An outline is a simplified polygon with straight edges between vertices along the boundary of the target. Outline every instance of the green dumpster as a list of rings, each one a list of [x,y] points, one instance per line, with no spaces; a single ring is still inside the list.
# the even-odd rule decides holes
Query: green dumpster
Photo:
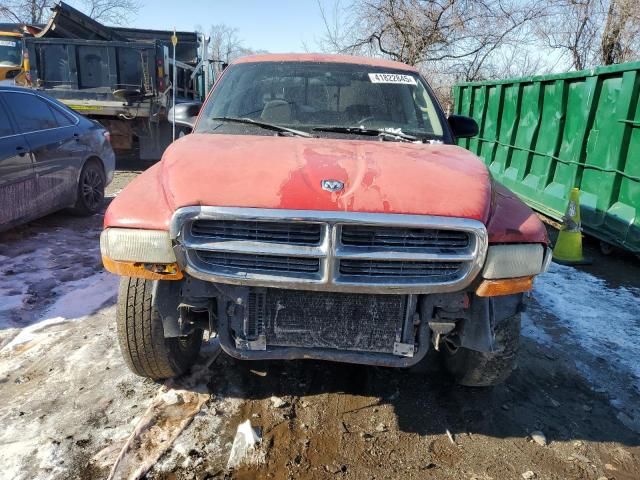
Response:
[[[534,209],[557,220],[562,219],[572,187],[580,187],[583,230],[589,235],[640,254],[640,61],[571,73],[493,81],[457,84],[454,88],[456,114],[474,117],[480,128],[478,137],[460,140],[459,144],[481,157],[488,166],[494,178],[512,190]]]

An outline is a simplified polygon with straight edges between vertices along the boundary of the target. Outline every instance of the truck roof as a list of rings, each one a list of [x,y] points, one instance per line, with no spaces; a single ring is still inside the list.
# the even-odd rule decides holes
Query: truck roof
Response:
[[[299,54],[261,54],[242,57],[232,62],[232,64],[267,62],[299,62],[330,63],[341,63],[367,65],[384,68],[396,69],[417,72],[415,67],[399,62],[378,58],[357,56],[334,54],[327,54],[309,53]]]

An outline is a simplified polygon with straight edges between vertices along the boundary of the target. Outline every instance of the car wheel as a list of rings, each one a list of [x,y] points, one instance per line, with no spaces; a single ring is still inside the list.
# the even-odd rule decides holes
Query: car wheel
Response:
[[[184,373],[195,363],[201,347],[203,332],[200,328],[187,336],[165,339],[161,317],[152,304],[152,298],[151,294],[153,282],[149,280],[123,277],[120,282],[117,310],[117,326],[118,336],[121,352],[130,370],[137,375],[154,379],[162,379],[180,376]]]
[[[488,353],[475,351],[460,347],[452,347],[445,341],[442,349],[446,371],[453,375],[458,384],[477,387],[498,385],[504,382],[512,372],[515,364],[519,342],[521,323],[521,314],[520,313],[503,320],[494,327],[496,351]]]
[[[103,204],[105,193],[105,175],[101,164],[95,160],[89,160],[84,166],[80,174],[78,185],[78,189],[76,203],[73,208],[74,212],[81,215],[92,215],[100,211]]]

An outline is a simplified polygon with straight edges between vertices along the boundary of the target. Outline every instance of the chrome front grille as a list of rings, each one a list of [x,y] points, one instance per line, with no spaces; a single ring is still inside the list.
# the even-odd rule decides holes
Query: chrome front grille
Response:
[[[426,293],[454,291],[464,288],[474,279],[483,264],[487,246],[486,229],[481,222],[465,219],[409,215],[213,207],[185,207],[177,211],[172,219],[171,232],[179,264],[193,277],[215,282],[270,287],[351,292],[386,293]]]
[[[242,274],[242,272],[259,272],[267,274],[273,272],[280,273],[285,272],[314,274],[319,271],[320,259],[301,257],[242,254],[227,252],[217,252],[202,250],[196,250],[195,252],[200,261],[213,268],[226,270],[230,274]]]
[[[375,247],[389,247],[435,249],[460,250],[467,249],[471,240],[470,232],[423,228],[412,228],[398,227],[394,228],[364,225],[344,225],[341,231],[341,240],[343,245]]]
[[[236,240],[303,245],[319,245],[321,241],[321,226],[317,224],[305,224],[293,222],[277,222],[221,220],[197,220],[192,223],[191,232],[192,236],[222,241]]]
[[[384,282],[389,278],[403,278],[430,281],[438,280],[443,281],[451,280],[456,278],[463,266],[463,262],[431,262],[397,261],[360,260],[346,259],[340,259],[340,273],[345,276],[363,277]]]

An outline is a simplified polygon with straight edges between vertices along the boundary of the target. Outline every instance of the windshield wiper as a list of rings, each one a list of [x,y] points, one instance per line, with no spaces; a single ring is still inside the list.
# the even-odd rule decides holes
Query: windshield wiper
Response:
[[[226,117],[214,117],[210,119],[214,121],[228,122],[257,125],[256,126],[275,131],[282,132],[287,132],[297,136],[306,137],[312,137],[309,133],[302,131],[278,125],[265,122],[258,121],[248,118]]]
[[[369,136],[376,136],[389,139],[406,141],[411,142],[421,141],[421,138],[400,132],[392,132],[381,129],[373,129],[354,126],[350,127],[336,126],[328,126],[326,127],[317,127],[312,129],[316,131],[330,132]]]
[[[383,139],[396,140],[410,142],[442,143],[442,137],[434,134],[427,133],[411,134],[398,131],[400,129],[391,129],[387,130],[383,129],[374,129],[355,126],[348,127],[338,126],[328,126],[326,127],[318,127],[311,129],[315,131],[320,131],[342,133],[352,134],[356,135],[373,136],[381,137]]]

